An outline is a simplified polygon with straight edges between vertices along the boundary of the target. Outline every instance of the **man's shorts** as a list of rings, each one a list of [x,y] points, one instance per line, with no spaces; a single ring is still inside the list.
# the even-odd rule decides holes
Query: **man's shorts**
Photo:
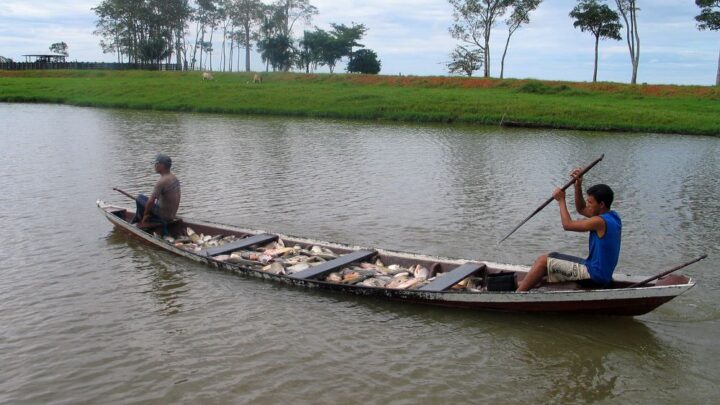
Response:
[[[580,258],[555,252],[553,252],[548,255],[547,263],[548,277],[548,282],[552,283],[568,281],[575,281],[592,279],[586,266],[582,263],[584,260]]]

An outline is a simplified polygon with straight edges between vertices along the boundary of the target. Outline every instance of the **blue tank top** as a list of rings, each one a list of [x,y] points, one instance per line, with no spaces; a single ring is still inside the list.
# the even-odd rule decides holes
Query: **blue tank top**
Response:
[[[605,222],[606,229],[604,237],[600,238],[595,231],[590,231],[589,242],[589,256],[584,262],[593,281],[604,285],[609,283],[612,279],[612,275],[619,259],[621,242],[621,232],[622,226],[620,216],[614,211],[610,211],[600,216]]]

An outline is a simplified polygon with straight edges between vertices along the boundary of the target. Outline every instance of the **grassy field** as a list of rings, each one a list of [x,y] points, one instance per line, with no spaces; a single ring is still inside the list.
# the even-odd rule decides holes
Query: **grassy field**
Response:
[[[200,72],[99,71],[0,71],[0,102],[44,102],[86,106],[160,110],[339,118],[366,120],[505,125],[591,130],[720,135],[720,88],[699,86],[629,85],[610,83],[586,83],[485,79],[450,77],[335,75],[311,75],[288,73],[263,73],[263,84],[251,83],[251,73],[214,73],[215,81],[202,81]]]

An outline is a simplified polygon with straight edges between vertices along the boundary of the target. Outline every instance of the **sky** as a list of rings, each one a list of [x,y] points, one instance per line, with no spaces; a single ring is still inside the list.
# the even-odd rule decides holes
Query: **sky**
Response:
[[[448,75],[446,66],[450,53],[458,42],[450,36],[448,29],[452,23],[452,8],[446,0],[310,0],[320,11],[309,26],[329,30],[331,23],[362,23],[369,29],[362,44],[377,53],[382,64],[382,75]],[[720,31],[698,31],[694,17],[700,12],[693,0],[639,0],[638,20],[641,49],[638,83],[713,85],[715,81],[720,47]],[[69,60],[114,62],[114,55],[102,53],[98,36],[93,35],[97,18],[91,8],[99,4],[101,0],[0,0],[0,55],[22,62],[24,54],[48,53],[50,44],[63,41],[69,45]],[[505,64],[505,78],[531,78],[548,80],[592,81],[594,38],[574,28],[572,19],[568,15],[577,0],[546,0],[531,15],[531,24],[522,27],[513,35]],[[631,73],[629,50],[625,41],[601,40],[598,81],[629,82]],[[501,55],[508,34],[502,18],[491,34],[491,76],[499,76]],[[257,54],[251,54],[251,69],[264,70]],[[215,67],[219,66],[219,52],[216,52]],[[345,66],[341,63],[335,71],[342,71]],[[220,49],[220,42],[216,40],[215,48]]]

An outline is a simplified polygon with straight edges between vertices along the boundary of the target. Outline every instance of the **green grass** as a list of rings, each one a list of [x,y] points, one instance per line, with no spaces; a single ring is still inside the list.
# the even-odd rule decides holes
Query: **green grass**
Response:
[[[349,119],[498,125],[501,121],[521,126],[595,130],[720,135],[720,89],[716,87],[686,86],[627,85],[611,83],[598,84],[528,80],[471,79],[452,77],[415,77],[347,75],[310,75],[287,73],[265,73],[261,85],[251,83],[251,73],[214,73],[215,81],[202,81],[200,72],[96,71],[0,71],[0,102],[44,102],[86,106],[241,114],[256,114]]]

